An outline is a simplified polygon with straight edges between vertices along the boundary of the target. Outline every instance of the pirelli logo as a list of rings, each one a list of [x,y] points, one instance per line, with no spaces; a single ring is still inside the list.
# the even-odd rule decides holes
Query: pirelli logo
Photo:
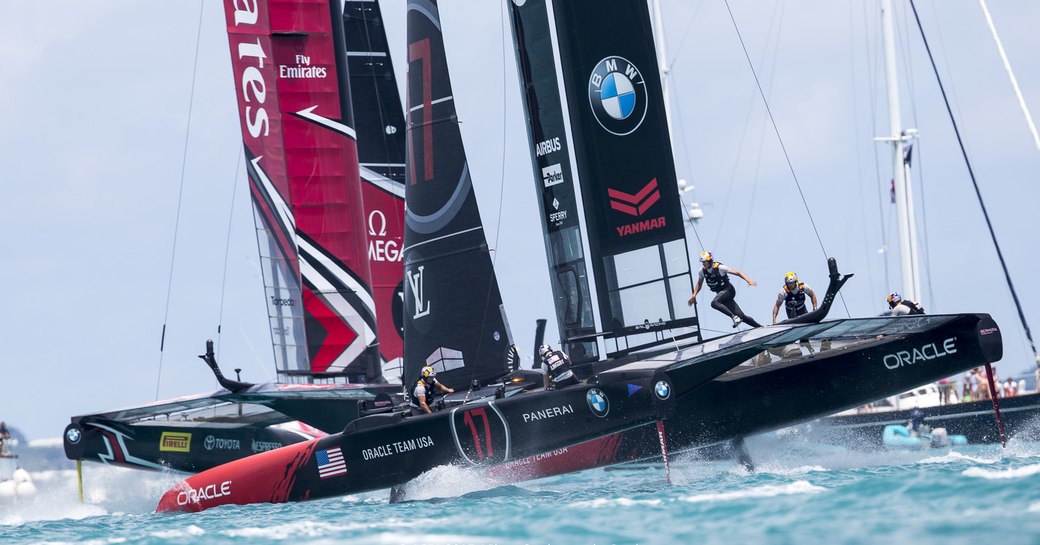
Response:
[[[190,452],[191,433],[173,432],[163,432],[161,436],[160,445],[160,451],[175,452]]]

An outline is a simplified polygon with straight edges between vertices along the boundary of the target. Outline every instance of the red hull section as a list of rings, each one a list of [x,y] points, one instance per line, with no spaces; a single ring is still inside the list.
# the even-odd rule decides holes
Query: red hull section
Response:
[[[312,440],[243,458],[206,471],[198,475],[186,479],[163,495],[155,512],[168,512],[175,511],[196,512],[222,505],[264,503],[281,503],[286,501],[296,479],[297,471],[309,460],[319,440]]]

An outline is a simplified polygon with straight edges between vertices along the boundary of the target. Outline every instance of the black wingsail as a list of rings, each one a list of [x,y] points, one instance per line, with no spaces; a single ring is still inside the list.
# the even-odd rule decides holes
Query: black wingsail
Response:
[[[380,353],[388,369],[400,369],[402,354],[401,298],[403,290],[403,274],[401,258],[404,226],[405,130],[404,115],[388,46],[383,19],[378,2],[367,0],[349,0],[344,3],[343,18],[354,119],[358,134],[358,160],[364,195],[365,223],[368,236],[368,260],[372,275],[373,296],[376,308]]]
[[[564,350],[576,364],[600,359],[596,340],[572,341],[567,340],[596,332],[594,309],[589,284],[589,274],[583,246],[583,231],[572,167],[568,157],[571,144],[565,125],[545,0],[536,0],[520,5],[509,2],[524,102],[526,109],[536,184],[538,188],[543,231],[558,324]]]
[[[681,336],[698,336],[696,312],[685,304],[693,285],[688,249],[649,14],[645,0],[612,0],[608,9],[594,0],[562,1],[530,0],[509,3],[537,183],[541,196],[542,218],[561,334],[581,361],[598,358],[590,349],[585,313],[591,311],[603,336],[616,342],[604,346],[610,356],[638,348],[643,343],[662,339],[667,330],[692,328]],[[589,270],[595,298],[588,296]]]
[[[485,383],[507,372],[506,355],[511,342],[466,159],[453,100],[436,2],[428,0],[409,0],[407,12],[408,45],[406,218],[404,261],[405,286],[404,303],[404,336],[405,380],[415,379],[422,365],[433,365],[441,382],[452,387],[468,386],[474,379]]]

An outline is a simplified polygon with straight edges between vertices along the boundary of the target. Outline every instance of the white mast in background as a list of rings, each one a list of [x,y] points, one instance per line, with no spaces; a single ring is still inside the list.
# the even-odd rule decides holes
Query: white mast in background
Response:
[[[918,256],[916,236],[916,225],[911,183],[905,161],[905,143],[913,139],[916,134],[916,129],[903,129],[901,120],[898,83],[896,74],[895,53],[891,0],[882,0],[882,28],[884,44],[885,66],[891,136],[877,138],[876,140],[891,142],[893,150],[893,181],[895,188],[899,242],[902,276],[902,285],[900,291],[904,298],[920,302],[920,261]]]

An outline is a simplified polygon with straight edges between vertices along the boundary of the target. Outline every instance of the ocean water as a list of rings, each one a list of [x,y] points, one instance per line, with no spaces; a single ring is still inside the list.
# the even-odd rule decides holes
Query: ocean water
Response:
[[[219,543],[238,544],[449,544],[468,545],[523,544],[622,544],[847,543],[1040,544],[1040,443],[1010,441],[1007,450],[993,444],[926,451],[870,451],[818,444],[794,432],[755,437],[747,442],[758,471],[748,474],[735,461],[698,459],[695,454],[681,455],[672,461],[670,485],[661,464],[621,470],[595,470],[506,486],[486,480],[473,470],[454,467],[437,468],[408,485],[408,501],[389,505],[387,491],[295,504],[224,507],[197,514],[152,514],[159,495],[180,479],[176,474],[145,473],[88,464],[85,475],[85,503],[77,502],[74,470],[60,470],[34,473],[40,493],[35,502],[0,507],[0,544],[158,544]]]

